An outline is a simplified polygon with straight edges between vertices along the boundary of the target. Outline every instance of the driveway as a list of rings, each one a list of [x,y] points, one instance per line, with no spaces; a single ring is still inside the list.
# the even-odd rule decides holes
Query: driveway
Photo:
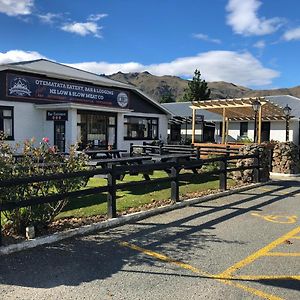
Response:
[[[300,182],[295,180],[274,182],[261,187],[201,203],[143,220],[135,223],[85,236],[0,257],[0,291],[1,299],[108,299],[235,299],[300,299]]]

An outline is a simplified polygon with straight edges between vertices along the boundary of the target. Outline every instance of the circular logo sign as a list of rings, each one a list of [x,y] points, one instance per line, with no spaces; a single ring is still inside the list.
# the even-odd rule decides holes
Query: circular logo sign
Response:
[[[128,104],[129,100],[127,94],[123,92],[120,92],[117,97],[117,102],[120,107],[125,108]]]

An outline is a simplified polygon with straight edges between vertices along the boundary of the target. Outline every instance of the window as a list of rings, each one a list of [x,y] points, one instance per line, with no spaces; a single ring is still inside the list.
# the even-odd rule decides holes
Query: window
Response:
[[[158,139],[158,118],[151,118],[137,117],[125,116],[124,121],[124,138],[127,139],[135,139],[137,140],[142,139],[146,139],[151,140]]]
[[[11,140],[13,139],[13,108],[11,107],[4,107],[0,106],[0,131],[3,132],[4,132],[5,136],[6,139]]]
[[[247,136],[248,134],[248,122],[240,122],[240,134],[241,138],[243,136]]]

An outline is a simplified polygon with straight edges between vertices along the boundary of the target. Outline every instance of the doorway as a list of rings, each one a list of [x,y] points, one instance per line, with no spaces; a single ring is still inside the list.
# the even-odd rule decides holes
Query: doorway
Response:
[[[57,148],[58,152],[65,152],[65,122],[63,121],[54,121],[54,144]]]
[[[261,131],[261,142],[268,141],[270,141],[270,122],[262,122]]]

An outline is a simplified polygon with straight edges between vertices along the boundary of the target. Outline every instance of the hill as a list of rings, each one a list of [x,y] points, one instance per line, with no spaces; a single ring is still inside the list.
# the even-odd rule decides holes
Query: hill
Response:
[[[157,76],[153,75],[148,72],[136,73],[125,73],[119,72],[106,77],[120,82],[127,83],[135,86],[159,102],[163,95],[170,93],[175,97],[176,101],[180,101],[183,96],[185,87],[187,88],[188,81],[178,77],[165,75],[166,76]],[[300,98],[300,86],[289,88],[284,88],[268,90],[255,90],[251,89],[231,83],[220,81],[218,82],[208,82],[208,86],[211,90],[211,99],[235,98],[259,96],[276,95],[291,95]]]

